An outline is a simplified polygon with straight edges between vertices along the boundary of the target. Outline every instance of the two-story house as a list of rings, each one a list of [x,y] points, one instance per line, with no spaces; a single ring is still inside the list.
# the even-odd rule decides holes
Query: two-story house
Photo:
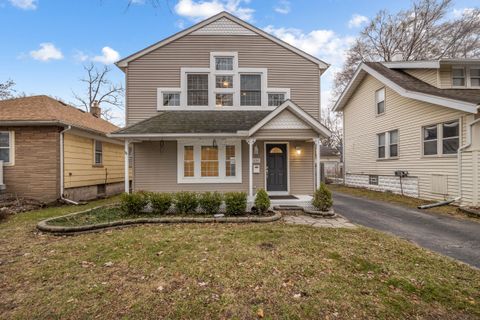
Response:
[[[125,140],[125,153],[132,144],[134,149],[133,190],[164,191],[246,191],[251,198],[259,188],[263,188],[273,195],[310,195],[319,183],[320,139],[331,134],[320,122],[320,77],[328,67],[326,63],[225,12],[210,18],[123,59],[116,64],[126,75],[126,127],[110,135]],[[126,175],[129,168],[125,165]]]
[[[349,185],[399,193],[430,200],[456,199],[458,205],[479,205],[480,161],[480,60],[450,59],[443,59],[438,61],[424,61],[373,63],[364,63],[360,65],[347,87],[335,105],[334,110],[343,112],[344,130],[345,183]]]

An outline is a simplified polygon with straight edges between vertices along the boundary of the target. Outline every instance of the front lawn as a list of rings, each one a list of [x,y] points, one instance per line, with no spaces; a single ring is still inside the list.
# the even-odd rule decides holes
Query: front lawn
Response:
[[[62,207],[26,213],[12,217],[0,224],[0,313],[3,318],[69,319],[100,318],[158,319],[162,318],[185,319],[223,319],[227,318],[250,319],[257,317],[295,319],[319,318],[410,318],[474,319],[480,317],[480,271],[422,249],[403,240],[368,229],[332,229],[274,223],[264,224],[148,225],[68,237],[57,237],[38,233],[34,227],[39,220],[79,210],[73,207]],[[81,210],[114,201],[105,200],[85,206]]]

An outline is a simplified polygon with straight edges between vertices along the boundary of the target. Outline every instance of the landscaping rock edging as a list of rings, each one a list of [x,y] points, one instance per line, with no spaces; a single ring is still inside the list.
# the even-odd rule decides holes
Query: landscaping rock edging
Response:
[[[304,213],[312,216],[318,218],[332,219],[338,217],[338,213],[337,215],[332,208],[327,211],[321,211],[294,205],[288,206],[290,205],[283,205],[279,206],[276,206],[272,209],[279,211],[303,211]]]
[[[265,223],[277,221],[282,218],[282,213],[273,210],[274,215],[262,217],[263,216],[231,217],[172,217],[150,218],[140,218],[121,220],[96,224],[79,226],[64,226],[50,225],[47,223],[53,220],[88,212],[102,207],[96,207],[94,208],[66,215],[49,218],[41,221],[37,224],[37,229],[41,231],[59,235],[66,235],[111,228],[143,224],[159,224],[182,223]]]

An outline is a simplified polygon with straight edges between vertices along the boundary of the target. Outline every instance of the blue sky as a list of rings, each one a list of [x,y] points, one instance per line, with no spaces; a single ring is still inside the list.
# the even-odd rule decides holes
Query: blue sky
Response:
[[[59,97],[68,102],[74,101],[72,91],[82,91],[79,78],[83,76],[82,64],[92,61],[100,66],[106,64],[112,66],[111,79],[123,83],[123,73],[111,63],[115,60],[124,57],[222,10],[226,10],[312,54],[333,65],[322,80],[323,107],[327,106],[333,72],[340,67],[343,61],[343,53],[364,24],[380,10],[385,9],[393,12],[410,6],[410,1],[360,0],[210,0],[159,0],[160,7],[154,9],[147,0],[133,0],[127,11],[128,0],[0,0],[0,37],[2,41],[0,53],[0,83],[10,78],[16,82],[16,89],[27,94],[47,94]],[[456,0],[451,10],[452,16],[466,8],[478,6],[478,0]],[[119,124],[123,122],[121,111],[117,111],[115,122]]]

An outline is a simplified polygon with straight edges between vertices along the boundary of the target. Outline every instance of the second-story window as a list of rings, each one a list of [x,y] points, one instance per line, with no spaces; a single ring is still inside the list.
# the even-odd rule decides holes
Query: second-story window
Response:
[[[208,74],[187,74],[187,102],[188,106],[208,106]]]
[[[375,94],[376,111],[377,115],[383,114],[385,111],[385,88],[383,88],[381,89],[376,91]]]
[[[163,92],[163,106],[180,106],[180,93],[178,92]]]
[[[232,57],[215,57],[215,69],[218,70],[226,70],[230,71],[233,70],[233,62],[234,58]]]
[[[465,86],[465,68],[461,67],[463,68],[452,68],[452,85],[456,87],[463,86]]]
[[[423,155],[428,156],[433,156],[454,155],[457,153],[459,146],[459,120],[448,122],[423,127]]]
[[[268,93],[268,106],[278,106],[284,102],[285,100],[285,93]]]
[[[243,74],[245,75],[241,75],[240,86],[241,91],[240,94],[240,106],[261,106],[261,75],[249,75]]]
[[[473,87],[480,87],[480,67],[476,68],[470,68],[470,85]]]

